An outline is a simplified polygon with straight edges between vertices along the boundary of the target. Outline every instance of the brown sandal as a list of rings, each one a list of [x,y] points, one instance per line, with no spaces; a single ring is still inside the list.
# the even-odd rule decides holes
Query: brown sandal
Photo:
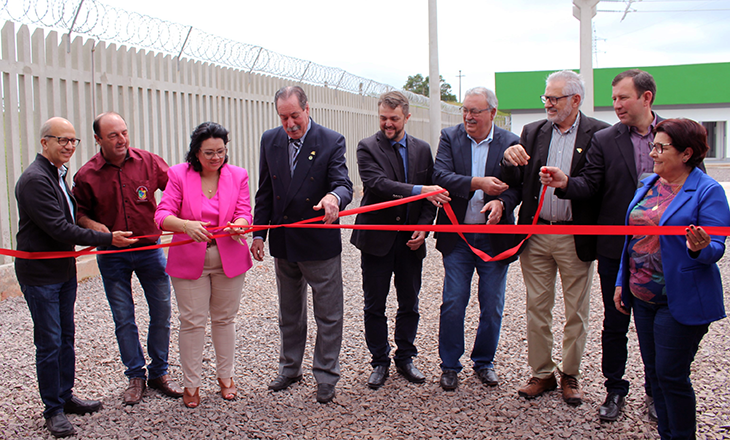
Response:
[[[198,407],[200,403],[199,388],[194,388],[194,393],[190,393],[191,388],[184,388],[183,397],[183,401],[184,405],[188,408],[194,408]]]
[[[220,386],[222,398],[226,400],[233,400],[236,398],[237,392],[236,386],[232,377],[230,379],[230,386],[226,386],[221,378],[217,378]]]

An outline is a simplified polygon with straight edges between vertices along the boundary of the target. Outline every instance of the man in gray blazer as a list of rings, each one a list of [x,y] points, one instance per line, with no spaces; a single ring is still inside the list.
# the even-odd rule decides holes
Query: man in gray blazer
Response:
[[[380,231],[355,229],[350,240],[361,252],[361,263],[363,283],[365,336],[372,358],[373,371],[367,382],[370,388],[378,390],[389,376],[390,349],[385,311],[391,278],[394,274],[398,306],[395,324],[395,342],[397,346],[394,359],[397,371],[411,383],[424,383],[425,377],[412,362],[417,353],[415,342],[419,319],[418,299],[421,283],[422,261],[426,254],[426,231]],[[381,95],[378,105],[380,131],[360,141],[357,148],[357,160],[364,191],[361,206],[369,205],[436,191],[442,188],[431,184],[433,169],[433,159],[429,144],[405,133],[405,125],[410,117],[408,100],[401,92],[393,91]],[[444,203],[450,200],[447,194],[439,194],[418,201],[358,215],[355,224],[431,225],[435,217],[437,203]]]
[[[515,223],[513,212],[520,199],[520,188],[511,188],[500,180],[501,172],[500,164],[505,150],[511,145],[520,143],[517,136],[493,124],[498,102],[495,93],[481,86],[466,91],[462,109],[464,123],[442,130],[434,168],[434,183],[448,190],[452,199],[450,204],[460,224],[479,224]],[[480,319],[471,356],[477,377],[487,386],[496,386],[499,381],[493,362],[500,334],[508,265],[514,258],[502,261],[485,262],[470,249],[470,245],[493,256],[505,250],[503,240],[496,234],[464,233],[467,243],[455,233],[438,233],[436,247],[442,253],[445,275],[440,316],[439,345],[442,373],[440,384],[444,390],[455,390],[459,384],[458,373],[462,368],[460,358],[464,352],[464,317],[470,294],[472,277],[475,270],[479,273],[479,289]],[[438,216],[438,224],[451,224],[442,209]]]

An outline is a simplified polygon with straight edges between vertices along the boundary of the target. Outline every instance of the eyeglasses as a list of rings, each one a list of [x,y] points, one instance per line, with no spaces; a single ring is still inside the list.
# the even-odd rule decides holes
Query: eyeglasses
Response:
[[[492,110],[490,109],[492,108],[480,109],[468,109],[462,106],[460,109],[465,116],[466,116],[470,114],[474,116],[477,116],[484,112]]]
[[[211,159],[215,156],[218,157],[223,158],[226,156],[227,152],[227,148],[226,148],[215,151],[210,150],[202,151],[202,152],[205,158],[210,159]]]
[[[541,95],[540,98],[543,104],[547,103],[549,100],[552,106],[557,105],[558,101],[561,99],[571,97],[575,95],[576,94],[569,94],[567,95],[560,96],[554,97],[556,96],[551,96]]]
[[[656,149],[656,150],[658,154],[662,154],[667,146],[672,146],[672,144],[670,143],[648,142],[650,149]]]
[[[56,138],[58,143],[61,147],[65,147],[70,143],[73,148],[75,148],[81,141],[81,139],[75,138],[69,138],[50,135],[45,135],[44,138]]]

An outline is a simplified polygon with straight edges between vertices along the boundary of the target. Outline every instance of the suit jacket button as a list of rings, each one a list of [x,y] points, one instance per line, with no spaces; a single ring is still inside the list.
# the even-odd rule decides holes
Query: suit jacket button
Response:
[[[272,179],[277,179],[277,176],[276,175],[272,175]]]
[[[314,177],[310,177],[310,180],[313,181],[315,180]]]
[[[286,216],[283,216],[284,221],[285,220],[288,220],[288,216],[284,215]]]
[[[280,196],[277,196],[276,199],[279,200],[280,200]]]
[[[399,217],[396,217],[396,221],[399,222],[401,221],[401,217],[397,216]]]
[[[310,199],[308,198],[306,198],[306,202],[310,202]]]

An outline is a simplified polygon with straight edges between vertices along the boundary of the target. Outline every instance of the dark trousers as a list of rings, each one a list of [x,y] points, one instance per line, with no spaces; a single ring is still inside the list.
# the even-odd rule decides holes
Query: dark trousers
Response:
[[[386,314],[386,302],[390,287],[391,279],[394,274],[394,281],[398,303],[398,308],[395,321],[395,331],[394,338],[397,348],[394,358],[396,365],[403,365],[411,362],[413,357],[417,355],[417,350],[414,344],[419,321],[418,297],[421,285],[422,258],[420,253],[412,251],[405,245],[413,233],[408,231],[399,233],[392,247],[384,257],[376,256],[363,252],[361,258],[364,300],[364,321],[366,342],[372,356],[371,366],[390,365],[390,348],[388,341],[388,330]]]
[[[71,398],[75,375],[75,359],[74,342],[75,336],[74,309],[77,287],[77,280],[75,276],[66,282],[40,286],[20,285],[31,314],[34,325],[34,342],[36,349],[36,366],[39,390],[45,409],[43,414],[45,418],[49,418],[62,411],[65,403]]]
[[[690,326],[681,324],[673,318],[668,306],[647,303],[635,298],[633,302],[635,323],[647,379],[653,392],[658,421],[658,430],[662,439],[678,440],[683,439],[694,439],[696,435],[696,398],[690,379],[690,369],[700,342],[708,330],[709,325]]]
[[[605,380],[604,384],[608,393],[616,393],[622,396],[627,396],[629,388],[629,382],[623,378],[628,356],[627,344],[628,340],[627,335],[631,318],[617,310],[613,299],[620,264],[620,260],[606,257],[599,254],[597,259],[604,307],[604,317],[602,335],[602,370]],[[652,396],[651,389],[648,382],[644,382],[647,396]]]

